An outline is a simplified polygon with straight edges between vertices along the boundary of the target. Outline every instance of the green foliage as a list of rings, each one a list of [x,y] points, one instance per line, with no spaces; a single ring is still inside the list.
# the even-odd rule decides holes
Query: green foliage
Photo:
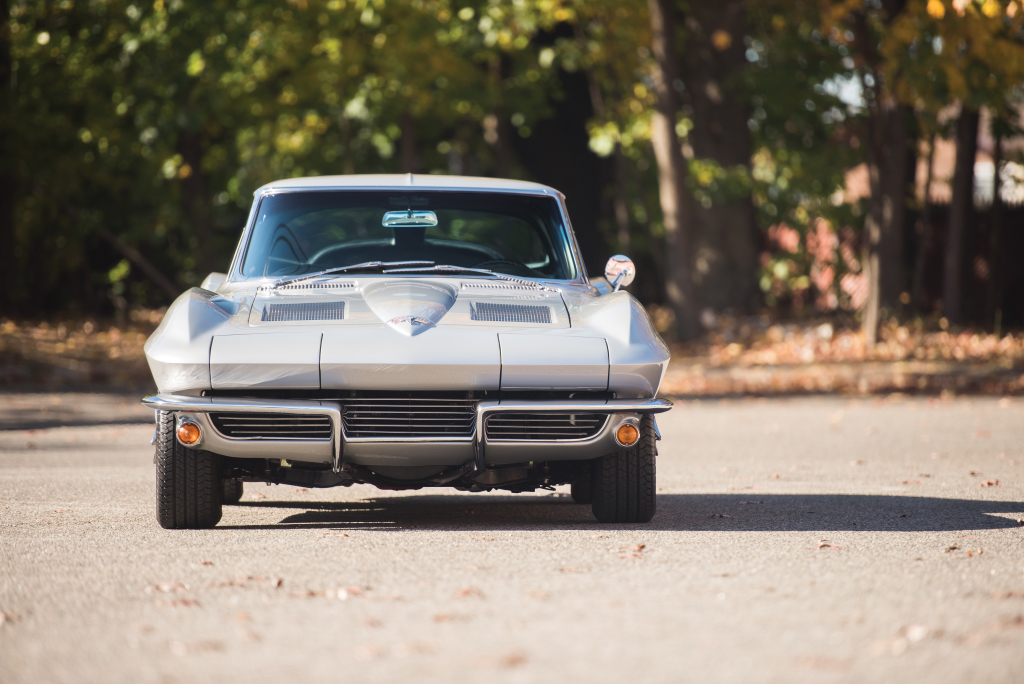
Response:
[[[529,138],[560,105],[562,73],[586,75],[593,115],[585,128],[593,155],[576,162],[624,161],[627,176],[621,187],[595,188],[594,201],[605,202],[623,187],[635,255],[663,265],[656,170],[650,144],[650,120],[654,105],[647,6],[615,0],[166,0],[13,0],[10,4],[11,104],[2,133],[15,151],[15,283],[6,300],[24,310],[108,310],[114,294],[142,306],[164,304],[168,297],[122,247],[128,245],[181,287],[198,283],[210,269],[225,269],[255,188],[276,178],[337,173],[398,172],[411,162],[418,172],[530,175],[512,151],[516,140]],[[761,267],[767,303],[780,303],[807,286],[815,266],[805,241],[824,221],[836,235],[846,229],[854,243],[863,221],[862,206],[842,201],[843,172],[865,160],[865,109],[882,86],[917,112],[922,136],[938,130],[938,112],[956,100],[990,107],[1003,116],[1024,94],[1024,11],[1019,0],[909,0],[895,19],[863,0],[757,0],[746,5],[746,66],[730,83],[748,112],[754,150],[750,164],[725,169],[710,159],[690,159],[690,187],[700,207],[752,200],[763,232],[784,223],[802,237],[795,252],[770,245]],[[832,293],[841,299],[840,277],[860,267],[836,256]],[[684,112],[676,126],[684,141],[705,135]],[[609,210],[599,229],[615,243],[614,221]],[[687,50],[686,24],[681,21],[678,50]]]

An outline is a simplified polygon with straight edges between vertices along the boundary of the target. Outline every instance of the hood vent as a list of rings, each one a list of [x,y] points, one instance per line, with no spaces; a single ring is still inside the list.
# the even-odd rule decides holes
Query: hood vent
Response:
[[[354,289],[357,284],[353,281],[324,281],[322,282],[307,282],[282,285],[276,289],[280,290],[298,290],[321,289]]]
[[[492,292],[498,292],[519,291],[537,293],[540,288],[510,283],[497,283],[483,281],[485,282],[461,282],[461,289],[465,291]]]
[[[264,286],[258,288],[259,291],[296,291],[319,290],[350,290],[355,289],[357,285],[356,281],[339,281],[327,280],[329,281],[301,282],[290,284],[284,284],[276,288]]]
[[[551,307],[540,305],[510,304],[487,302],[477,302],[472,305],[471,319],[475,321],[520,323],[529,324],[552,324]]]
[[[345,302],[298,302],[296,303],[278,303],[265,305],[263,311],[261,320],[263,322],[323,321],[344,319]]]

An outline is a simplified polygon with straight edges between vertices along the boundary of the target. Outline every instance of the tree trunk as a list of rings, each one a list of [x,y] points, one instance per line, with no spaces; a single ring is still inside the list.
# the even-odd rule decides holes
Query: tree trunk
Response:
[[[212,243],[213,231],[210,201],[205,174],[202,168],[204,149],[201,131],[183,130],[179,134],[179,149],[185,163],[189,168],[189,172],[182,177],[182,194],[186,211],[191,223],[194,234],[198,242],[196,253],[196,265],[199,275],[203,277],[214,269],[214,247]]]
[[[355,158],[354,154],[352,128],[350,120],[343,114],[341,114],[338,121],[344,148],[344,157],[342,169],[345,175],[351,175],[355,173]]]
[[[619,251],[628,255],[631,247],[631,229],[628,205],[628,187],[627,176],[629,168],[629,162],[619,143],[616,143],[614,154],[615,164],[615,189],[613,199],[613,207],[617,229],[617,242]]]
[[[678,334],[683,340],[693,339],[699,335],[698,307],[692,273],[690,197],[686,184],[687,169],[675,128],[678,104],[673,87],[676,77],[676,56],[674,45],[673,0],[648,0],[652,37],[652,51],[655,57],[655,64],[652,75],[658,100],[657,109],[652,118],[652,142],[659,169],[659,192],[668,251],[668,277],[666,283],[666,295],[675,313]]]
[[[944,267],[944,291],[943,300],[945,317],[952,323],[962,324],[965,319],[963,300],[964,241],[967,229],[973,217],[973,201],[974,167],[977,148],[977,138],[979,126],[979,112],[964,105],[957,126],[957,148]]]
[[[927,253],[931,246],[933,230],[931,218],[930,203],[931,190],[934,177],[933,168],[935,147],[938,135],[932,134],[927,160],[927,171],[924,192],[917,232],[918,236],[918,245],[912,279],[912,291],[911,302],[916,311],[921,312],[924,308],[923,298]]]
[[[871,195],[868,215],[865,221],[865,243],[864,272],[867,280],[868,292],[864,313],[864,332],[867,343],[872,346],[877,340],[877,330],[882,307],[895,308],[906,285],[903,264],[903,246],[908,168],[908,150],[907,117],[911,115],[909,108],[898,104],[892,96],[876,90],[877,105],[869,108],[868,131],[868,166]]]
[[[908,193],[908,169],[912,166],[908,157],[908,118],[913,115],[911,108],[903,105],[894,105],[886,109],[885,133],[881,174],[882,209],[881,222],[881,238],[879,253],[881,267],[879,288],[881,306],[894,309],[899,305],[900,296],[906,289],[906,276],[904,268],[904,240],[906,209]]]
[[[133,263],[156,285],[173,301],[180,293],[180,289],[166,276],[137,250],[124,242],[121,238],[102,226],[98,226],[97,232],[100,236],[124,255],[127,259]]]
[[[407,110],[402,114],[401,122],[400,165],[400,173],[416,173],[418,164],[417,155],[417,146],[416,123],[412,113]]]
[[[752,154],[752,142],[747,123],[749,114],[746,102],[733,92],[732,82],[747,65],[743,39],[746,27],[743,0],[723,0],[719,2],[691,2],[686,17],[687,49],[682,57],[683,79],[687,86],[684,99],[692,108],[694,128],[689,138],[696,158],[712,160],[724,168],[749,167]],[[757,261],[760,241],[753,204],[748,194],[708,206],[693,205],[693,252],[696,266],[694,276],[701,304],[717,310],[750,311],[761,301],[757,277]]]
[[[1002,256],[1000,252],[1003,215],[1003,206],[1000,190],[1000,167],[1002,163],[1002,135],[997,129],[993,135],[994,142],[993,161],[994,172],[993,185],[993,197],[990,215],[991,219],[989,239],[989,276],[986,301],[987,317],[993,321],[993,329],[997,335],[1001,332],[1002,289],[1001,276]]]
[[[12,90],[11,45],[9,22],[10,13],[8,0],[0,0],[0,244],[8,255],[8,264],[0,278],[0,288],[5,294],[6,308],[10,305],[15,282],[18,278],[21,260],[18,253],[14,225],[17,180],[15,164],[17,158],[14,147],[15,134],[13,129],[14,115],[14,99]]]
[[[627,182],[628,160],[622,150],[621,142],[616,139],[613,150],[614,170],[613,212],[616,224],[616,242],[619,253],[629,253],[631,240],[628,206],[628,186]],[[607,122],[607,112],[599,83],[591,69],[586,69],[585,73],[594,116],[603,123]],[[573,25],[574,34],[581,50],[585,49],[586,37],[582,26],[578,23]]]

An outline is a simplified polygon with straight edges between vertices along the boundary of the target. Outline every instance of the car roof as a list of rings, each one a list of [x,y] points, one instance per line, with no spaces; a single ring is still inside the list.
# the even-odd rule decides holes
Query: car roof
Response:
[[[352,189],[361,188],[368,189],[415,188],[427,190],[453,190],[488,191],[552,195],[561,196],[560,192],[548,186],[531,182],[507,179],[433,174],[363,174],[361,175],[332,175],[284,179],[268,183],[257,190],[257,194],[275,190],[307,188],[314,189]]]

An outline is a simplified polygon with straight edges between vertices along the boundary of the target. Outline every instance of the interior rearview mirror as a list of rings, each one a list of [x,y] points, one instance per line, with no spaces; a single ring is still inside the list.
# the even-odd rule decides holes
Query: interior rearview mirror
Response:
[[[629,257],[622,255],[615,255],[610,258],[607,263],[605,269],[605,277],[608,281],[613,291],[617,291],[633,282],[635,275],[635,266]]]

